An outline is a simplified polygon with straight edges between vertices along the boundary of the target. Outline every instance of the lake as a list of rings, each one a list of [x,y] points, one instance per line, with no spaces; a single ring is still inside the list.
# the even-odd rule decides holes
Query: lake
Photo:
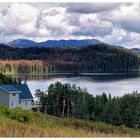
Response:
[[[87,88],[87,89],[90,94],[97,95],[102,94],[104,91],[106,94],[110,94],[109,93],[113,96],[120,96],[126,93],[130,93],[134,91],[136,91],[140,92],[140,73],[81,73],[77,74],[67,73],[49,73],[51,74],[43,75],[21,75],[15,76],[21,78],[23,83],[27,83],[28,86],[32,93],[33,94],[34,94],[36,89],[41,89],[42,91],[46,91],[49,85],[54,82],[59,81],[63,83],[67,83],[74,84],[83,88]]]

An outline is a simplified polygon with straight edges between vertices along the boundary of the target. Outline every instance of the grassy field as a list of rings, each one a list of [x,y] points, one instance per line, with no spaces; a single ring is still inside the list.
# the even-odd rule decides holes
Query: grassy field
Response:
[[[51,116],[47,115],[45,118],[45,116],[38,113],[31,113],[34,114],[31,121],[29,122],[22,122],[22,118],[21,120],[17,120],[17,118],[13,119],[4,115],[0,115],[0,137],[140,137],[140,131],[139,129],[135,129],[127,128],[123,126],[118,127],[99,122],[95,122],[80,120],[72,118],[64,118],[64,119]],[[23,112],[21,110],[20,115],[22,114],[23,116],[24,109]]]

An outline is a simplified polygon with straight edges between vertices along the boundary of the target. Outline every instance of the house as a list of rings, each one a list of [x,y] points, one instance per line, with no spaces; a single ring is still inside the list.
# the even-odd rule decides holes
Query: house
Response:
[[[10,108],[21,107],[25,109],[29,109],[30,110],[32,109],[32,105],[34,101],[33,102],[33,97],[27,85],[25,84],[20,84],[16,85],[0,85],[0,104],[3,104]]]
[[[32,105],[32,111],[40,111],[40,110],[42,106],[43,105],[39,102],[41,101],[34,101]]]

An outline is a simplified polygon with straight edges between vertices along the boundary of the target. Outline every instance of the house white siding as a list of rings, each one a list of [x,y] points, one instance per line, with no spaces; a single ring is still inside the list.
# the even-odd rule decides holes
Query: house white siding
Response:
[[[9,108],[14,108],[19,106],[19,93],[12,93],[14,94],[9,94]]]
[[[24,100],[20,99],[19,103],[19,107],[23,107],[22,108],[31,110],[32,106],[32,100]]]

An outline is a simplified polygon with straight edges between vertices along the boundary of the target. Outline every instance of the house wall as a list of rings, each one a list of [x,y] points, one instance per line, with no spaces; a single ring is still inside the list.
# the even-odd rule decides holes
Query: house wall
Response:
[[[32,106],[32,100],[26,100],[20,99],[20,103],[19,106],[25,109],[27,109],[31,110]]]
[[[9,94],[9,108],[14,108],[19,106],[19,93],[11,93],[13,94]],[[15,95],[15,96],[14,97],[14,95]]]
[[[0,104],[7,105],[5,106],[9,107],[9,94],[1,89],[0,90]]]

